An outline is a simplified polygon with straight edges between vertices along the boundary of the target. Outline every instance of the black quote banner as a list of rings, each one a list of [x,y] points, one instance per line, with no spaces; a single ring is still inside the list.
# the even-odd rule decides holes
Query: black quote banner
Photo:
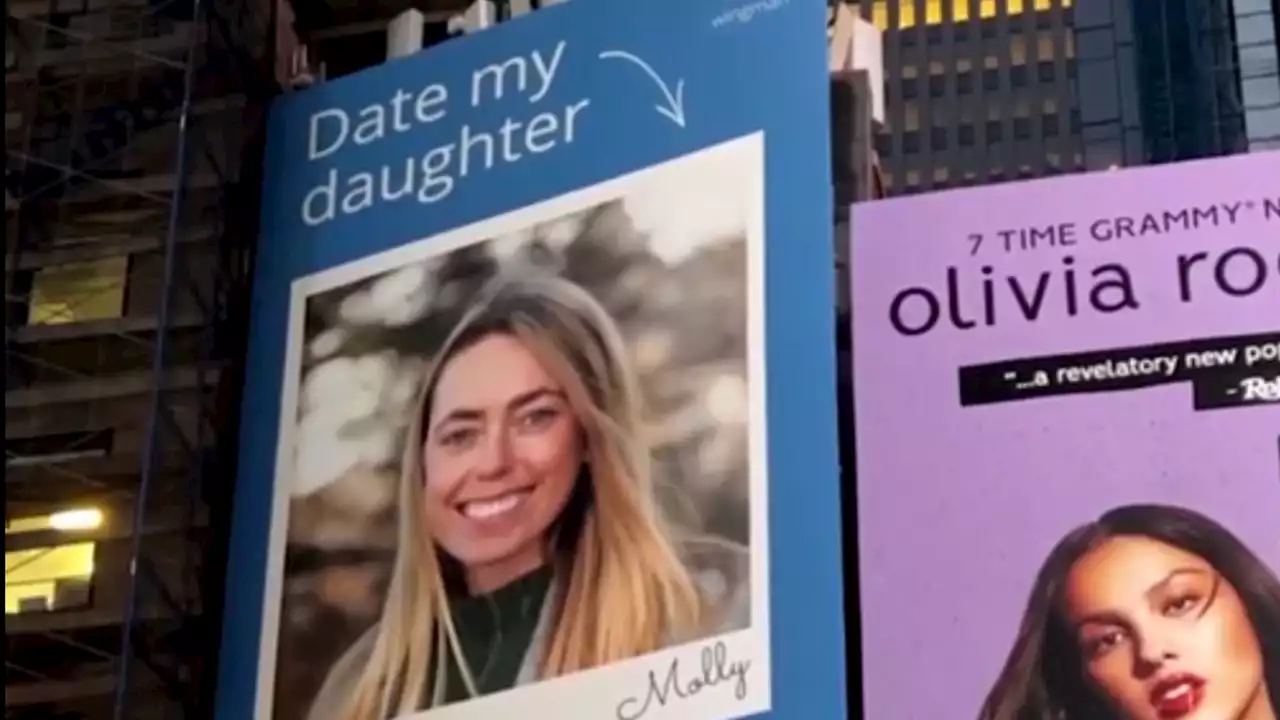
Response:
[[[974,406],[1062,395],[1125,391],[1172,384],[1191,383],[1194,410],[1206,410],[1280,404],[1280,332],[1200,339],[1170,343],[1020,359],[959,368],[959,390],[961,406]]]

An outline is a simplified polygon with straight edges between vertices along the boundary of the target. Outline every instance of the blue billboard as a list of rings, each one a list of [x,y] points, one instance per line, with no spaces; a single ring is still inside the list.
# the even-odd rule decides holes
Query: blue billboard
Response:
[[[217,717],[298,720],[506,718],[533,711],[565,718],[845,717],[845,678],[835,406],[834,327],[825,4],[816,0],[657,1],[642,4],[568,3],[279,100],[271,115]]]

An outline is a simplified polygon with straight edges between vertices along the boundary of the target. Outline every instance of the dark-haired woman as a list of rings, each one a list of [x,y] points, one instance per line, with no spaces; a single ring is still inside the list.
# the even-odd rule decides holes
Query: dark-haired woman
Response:
[[[1117,508],[1066,535],[1052,551],[1038,575],[1014,647],[981,712],[979,720],[1277,720],[1280,715],[1280,578],[1233,534],[1205,516],[1182,508],[1142,505]],[[1276,541],[1280,544],[1280,512],[1277,508]]]

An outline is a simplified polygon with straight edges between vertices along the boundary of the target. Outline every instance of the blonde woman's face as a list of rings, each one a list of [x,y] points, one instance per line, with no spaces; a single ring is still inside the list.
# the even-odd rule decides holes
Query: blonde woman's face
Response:
[[[428,413],[422,456],[425,477],[423,516],[432,538],[465,568],[472,593],[495,590],[546,562],[548,532],[567,504],[584,459],[580,426],[566,399],[563,388],[519,339],[507,334],[491,334],[456,354],[442,368]]]
[[[1270,716],[1264,683],[1261,648],[1239,594],[1203,558],[1147,538],[1121,537],[1108,541],[1079,560],[1066,579],[1067,613],[1077,632],[1085,672],[1122,712],[1122,717],[1132,720],[1249,720]]]

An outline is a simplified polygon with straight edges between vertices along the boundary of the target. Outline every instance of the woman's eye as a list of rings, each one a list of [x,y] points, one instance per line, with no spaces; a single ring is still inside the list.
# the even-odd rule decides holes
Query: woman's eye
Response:
[[[521,417],[521,424],[524,428],[537,430],[545,428],[551,424],[558,416],[558,411],[550,408],[543,408],[530,411]]]
[[[1163,609],[1165,614],[1176,616],[1185,614],[1196,607],[1198,603],[1198,598],[1191,595],[1181,597],[1172,599],[1166,603]]]
[[[1097,658],[1104,655],[1120,645],[1124,641],[1124,636],[1122,632],[1118,630],[1114,630],[1104,634],[1093,637],[1087,640],[1085,644],[1085,652],[1088,658]]]
[[[454,449],[464,447],[473,442],[476,438],[477,432],[472,429],[456,429],[445,432],[441,435],[439,441],[442,446]]]

